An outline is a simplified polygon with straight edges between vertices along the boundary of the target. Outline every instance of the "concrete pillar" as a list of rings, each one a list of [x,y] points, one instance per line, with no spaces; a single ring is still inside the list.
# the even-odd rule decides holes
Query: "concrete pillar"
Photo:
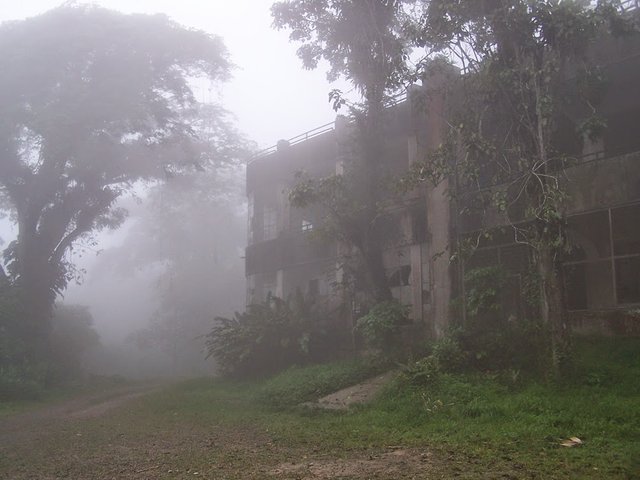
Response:
[[[276,288],[275,295],[280,298],[284,299],[284,293],[285,295],[284,286],[284,270],[281,269],[276,272]]]
[[[414,244],[410,246],[410,253],[411,275],[410,281],[411,289],[411,297],[412,311],[411,318],[416,322],[423,322],[422,289],[422,267],[421,244]]]
[[[426,191],[426,198],[428,225],[428,240],[427,253],[430,259],[431,299],[428,317],[433,335],[438,338],[445,334],[450,321],[453,286],[453,271],[450,261],[451,252],[450,247],[452,239],[451,204],[447,192],[450,180],[446,179],[437,185],[427,184]],[[446,133],[446,114],[447,90],[453,79],[457,74],[457,69],[440,67],[428,73],[423,80],[424,96],[424,115],[423,119],[425,143],[421,145],[424,150],[420,153],[424,156],[437,148],[444,142]]]

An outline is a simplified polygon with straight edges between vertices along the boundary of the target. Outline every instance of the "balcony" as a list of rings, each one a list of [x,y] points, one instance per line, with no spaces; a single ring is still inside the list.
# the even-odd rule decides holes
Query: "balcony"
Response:
[[[326,241],[311,239],[308,233],[283,234],[277,238],[270,240],[256,243],[247,247],[246,252],[246,275],[251,275],[270,272],[334,258],[337,256],[337,248],[335,244]]]

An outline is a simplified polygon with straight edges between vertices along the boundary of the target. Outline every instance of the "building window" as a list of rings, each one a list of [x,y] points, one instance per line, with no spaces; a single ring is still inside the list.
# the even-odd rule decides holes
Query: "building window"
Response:
[[[640,216],[640,204],[617,208],[573,216],[568,219],[568,235],[574,247],[564,264],[564,274],[567,306],[569,310],[597,309],[636,304],[640,303],[640,224],[637,220]]]
[[[254,197],[251,193],[248,198],[248,226],[247,230],[248,240],[248,244],[251,245],[254,241]]]
[[[268,240],[276,238],[277,234],[277,213],[275,209],[271,207],[265,206],[263,209],[263,240]]]
[[[410,285],[411,265],[404,265],[394,269],[389,272],[389,278],[388,283],[390,288],[407,286]]]
[[[262,297],[262,301],[266,301],[276,296],[276,287],[275,283],[264,283],[262,289],[263,294]]]
[[[301,228],[302,232],[309,232],[313,230],[313,223],[309,221],[303,219]]]

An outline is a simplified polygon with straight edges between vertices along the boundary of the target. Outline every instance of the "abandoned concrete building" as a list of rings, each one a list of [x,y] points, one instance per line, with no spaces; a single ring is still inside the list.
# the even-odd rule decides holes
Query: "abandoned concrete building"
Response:
[[[640,330],[638,315],[627,314],[640,307],[640,40],[605,41],[593,54],[606,74],[608,86],[598,112],[606,118],[607,129],[594,141],[575,134],[581,112],[567,112],[561,145],[566,154],[578,160],[561,172],[567,199],[565,212],[569,237],[574,247],[562,260],[565,307],[577,328],[622,328]],[[323,221],[320,209],[295,209],[288,204],[288,191],[296,184],[295,172],[304,171],[315,178],[339,172],[343,160],[341,152],[349,127],[346,119],[339,117],[335,122],[278,144],[256,156],[247,167],[247,192],[249,200],[249,243],[246,252],[247,303],[262,302],[268,293],[285,298],[299,289],[306,294],[329,299],[335,294],[332,287],[340,276],[340,247],[335,241],[311,241],[311,234]],[[384,252],[384,263],[394,297],[410,307],[411,319],[432,335],[442,335],[450,322],[452,301],[463,289],[464,269],[500,265],[510,276],[504,294],[515,316],[523,309],[521,294],[530,256],[526,245],[519,244],[509,228],[480,242],[472,257],[461,266],[454,267],[447,253],[453,240],[490,226],[500,227],[502,219],[463,215],[453,209],[445,181],[435,186],[424,185],[410,194],[391,212],[399,235],[398,240]],[[416,106],[411,91],[389,109],[385,137],[389,171],[400,173],[442,141],[446,124],[444,119],[445,97],[432,95],[426,108]],[[436,86],[435,80],[424,82],[425,87],[413,87],[417,93]]]

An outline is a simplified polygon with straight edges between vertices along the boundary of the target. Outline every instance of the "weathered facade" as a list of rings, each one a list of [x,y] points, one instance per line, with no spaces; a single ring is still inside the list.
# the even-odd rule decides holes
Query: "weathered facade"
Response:
[[[607,78],[607,87],[598,109],[608,125],[603,135],[596,139],[582,138],[577,134],[578,126],[588,113],[577,108],[564,110],[560,146],[572,163],[562,169],[558,176],[566,193],[564,208],[566,227],[572,249],[561,259],[564,305],[576,329],[640,333],[640,316],[636,313],[640,304],[640,91],[640,41],[637,37],[602,42],[592,54]],[[530,253],[524,244],[517,242],[512,229],[503,228],[501,232],[481,242],[474,254],[463,266],[465,270],[499,264],[510,276],[505,296],[514,315],[521,316],[525,306],[521,293],[530,270]],[[464,236],[485,227],[505,225],[504,218],[496,211],[477,215],[460,216],[457,220],[457,235]],[[567,96],[574,95],[569,89]]]
[[[602,43],[594,54],[608,77],[608,88],[599,110],[609,126],[601,138],[594,140],[579,138],[574,132],[584,113],[567,111],[561,145],[577,162],[562,172],[563,189],[567,192],[566,213],[568,233],[574,247],[562,262],[566,308],[579,328],[599,327],[604,318],[614,319],[606,325],[624,329],[638,329],[639,319],[628,313],[640,306],[640,87],[640,40]],[[322,222],[323,212],[319,209],[294,209],[288,203],[288,192],[296,182],[295,172],[304,170],[309,176],[321,177],[340,171],[344,156],[344,143],[349,141],[349,123],[340,117],[334,123],[279,144],[254,158],[247,169],[247,191],[249,198],[249,243],[246,254],[247,303],[262,301],[268,293],[285,298],[297,290],[334,302],[345,301],[337,297],[333,287],[340,278],[340,245],[331,241],[314,241],[312,233]],[[507,302],[513,315],[520,316],[524,308],[521,294],[530,264],[527,247],[517,242],[512,230],[505,228],[489,240],[483,239],[472,257],[463,266],[450,263],[450,247],[456,240],[488,226],[500,227],[506,224],[499,214],[484,213],[482,217],[457,212],[446,192],[450,186],[447,179],[434,187],[426,184],[389,208],[389,227],[398,233],[397,239],[384,253],[384,262],[394,297],[410,307],[412,319],[429,333],[441,336],[450,321],[452,299],[463,290],[464,269],[500,264],[509,275]],[[385,161],[390,171],[399,174],[442,142],[445,134],[447,97],[437,87],[448,80],[441,75],[425,80],[426,87],[415,87],[406,98],[388,109]],[[414,95],[421,98],[420,105],[413,101]]]

